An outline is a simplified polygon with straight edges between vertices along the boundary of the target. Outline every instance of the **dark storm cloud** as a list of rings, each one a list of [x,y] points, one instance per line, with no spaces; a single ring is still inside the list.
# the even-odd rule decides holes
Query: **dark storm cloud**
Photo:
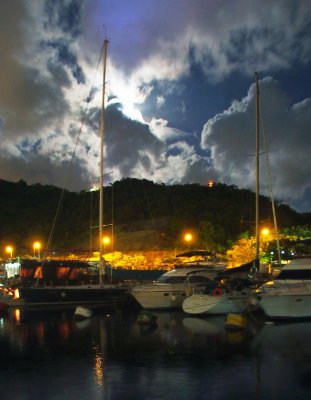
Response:
[[[82,68],[78,65],[77,57],[70,48],[71,43],[81,34],[81,17],[83,9],[84,1],[80,0],[46,0],[44,4],[44,27],[46,31],[53,30],[61,30],[65,37],[59,37],[45,41],[41,41],[40,46],[45,51],[45,46],[55,49],[57,56],[53,63],[58,62],[69,67],[72,74],[78,83],[85,83],[85,77]]]
[[[105,145],[105,162],[106,168],[116,171],[115,176],[125,177],[136,176],[152,175],[159,166],[161,157],[164,156],[166,151],[164,143],[154,136],[151,131],[149,125],[133,120],[124,115],[122,111],[122,106],[118,103],[114,103],[107,106],[105,112],[105,133],[104,137]],[[93,107],[88,110],[86,121],[89,131],[95,132],[98,137],[100,134],[100,108]],[[97,159],[99,156],[99,147],[95,152]]]
[[[100,116],[101,110],[101,109],[97,107],[90,107],[87,112],[86,121],[86,122],[90,129],[94,130],[93,131],[98,133],[98,136],[100,133],[100,122],[101,114]]]
[[[152,174],[152,169],[153,161],[159,159],[163,151],[165,151],[164,144],[160,141],[151,133],[148,125],[127,118],[122,112],[119,104],[114,104],[106,108],[106,130],[105,143],[107,147],[107,161],[109,166],[113,169],[117,167],[123,176],[131,176],[134,170]]]
[[[178,182],[186,184],[190,182],[193,183],[198,183],[206,185],[209,179],[215,179],[216,174],[213,170],[212,165],[210,158],[200,156],[196,154],[192,154],[191,156],[187,158],[187,167],[183,176]]]
[[[63,87],[70,87],[71,83],[67,72],[63,66],[58,63],[54,60],[49,60],[47,63],[47,68],[51,75],[53,80]]]
[[[56,50],[57,56],[56,64],[58,62],[69,67],[74,77],[78,83],[85,83],[85,77],[82,68],[78,65],[77,58],[70,50],[68,44],[65,40],[61,39],[56,40],[52,40],[41,43],[41,48],[50,47]]]
[[[1,35],[1,71],[0,110],[0,116],[3,124],[0,135],[7,140],[13,140],[20,135],[32,133],[38,133],[41,129],[52,121],[56,117],[61,119],[68,108],[61,89],[54,81],[48,80],[43,74],[44,68],[41,64],[37,67],[23,63],[21,58],[27,38],[27,34],[23,34],[22,29],[23,24],[33,25],[32,18],[25,8],[23,2],[15,0],[1,7],[0,20],[0,24],[4,28]]]
[[[25,134],[37,133],[56,117],[60,120],[66,112],[68,106],[59,87],[52,82],[44,80],[41,76],[39,71],[34,68],[23,68],[16,62],[7,59],[3,61],[3,68],[7,68],[11,71],[6,75],[6,81],[1,85],[2,89],[0,93],[0,113],[4,128],[0,131],[3,137],[11,137],[14,141],[14,137]]]
[[[3,64],[4,68],[9,68],[10,72],[6,75],[6,80],[2,87],[0,94],[0,114],[3,121],[3,128],[1,133],[5,138],[8,134],[12,139],[20,135],[32,133],[37,133],[56,117],[60,120],[66,112],[68,106],[59,87],[52,82],[44,80],[41,76],[39,71],[33,68],[23,68],[17,63],[11,60],[3,60]]]
[[[80,2],[73,1],[33,2],[33,8],[28,8],[23,1],[14,0],[1,6],[0,23],[3,28],[0,39],[1,49],[1,63],[0,118],[2,122],[0,129],[0,134],[3,140],[10,142],[23,135],[44,135],[49,126],[52,131],[55,125],[61,125],[71,106],[65,96],[64,90],[72,87],[72,77],[79,83],[85,84],[85,75],[72,48],[71,39],[78,35],[82,6]],[[53,36],[52,28],[65,32],[68,36],[57,37]],[[49,15],[47,23],[44,14],[40,15],[40,6],[45,6],[45,11]],[[32,34],[39,31],[44,24],[45,28],[42,32],[42,36]],[[45,33],[50,33],[50,39]]]
[[[56,26],[60,28],[65,34],[69,34],[74,38],[81,34],[81,16],[83,9],[84,4],[84,0],[46,0],[44,4],[44,8],[46,20],[45,25],[45,29],[49,29]]]
[[[85,165],[78,160],[72,161],[64,161],[58,164],[56,164],[48,157],[34,153],[28,154],[24,151],[22,157],[8,156],[2,152],[0,154],[0,165],[1,177],[6,180],[15,182],[21,179],[25,180],[29,184],[33,184],[38,183],[57,186],[63,188],[74,191],[83,190],[90,188],[90,183],[85,172]]]

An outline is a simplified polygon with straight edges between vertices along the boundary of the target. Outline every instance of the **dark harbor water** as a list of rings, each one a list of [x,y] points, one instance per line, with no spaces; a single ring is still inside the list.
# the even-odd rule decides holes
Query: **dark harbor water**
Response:
[[[309,399],[311,394],[311,322],[270,325],[251,319],[247,330],[240,332],[230,332],[225,329],[225,317],[212,317],[200,318],[188,316],[182,312],[157,312],[157,326],[140,326],[137,321],[139,311],[107,313],[103,312],[86,321],[79,322],[74,320],[72,311],[42,312],[23,312],[17,309],[0,317],[0,374],[1,400],[40,399],[131,399],[135,400],[144,399],[274,399]]]

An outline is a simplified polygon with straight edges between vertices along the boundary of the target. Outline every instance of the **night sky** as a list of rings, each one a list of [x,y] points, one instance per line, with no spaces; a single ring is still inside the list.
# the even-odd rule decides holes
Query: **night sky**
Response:
[[[107,67],[105,129],[105,172],[114,172],[106,177],[105,184],[126,177],[144,178],[164,184],[207,183],[209,179],[255,190],[255,71],[259,71],[262,115],[268,147],[274,197],[301,212],[311,212],[311,137],[310,133],[311,121],[311,1],[302,0],[95,0],[2,0],[0,6],[0,49],[1,65],[0,92],[0,178],[11,181],[23,179],[28,183],[50,184],[76,191],[89,189],[98,183],[99,167],[99,132],[102,80],[102,66],[98,64],[104,38],[109,40]],[[266,154],[260,156],[261,172],[260,193],[268,195]]]

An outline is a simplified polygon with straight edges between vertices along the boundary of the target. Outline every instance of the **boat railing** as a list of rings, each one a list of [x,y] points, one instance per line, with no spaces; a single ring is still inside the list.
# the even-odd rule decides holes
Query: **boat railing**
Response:
[[[267,293],[271,291],[275,292],[279,292],[281,293],[285,291],[291,293],[301,293],[302,290],[306,292],[311,292],[311,280],[285,280],[281,282],[274,282],[274,284],[270,286],[270,285],[266,286],[266,285],[262,286],[262,292]]]

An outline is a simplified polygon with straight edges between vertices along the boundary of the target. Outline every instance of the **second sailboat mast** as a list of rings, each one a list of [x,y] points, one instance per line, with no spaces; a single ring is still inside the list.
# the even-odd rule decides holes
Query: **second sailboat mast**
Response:
[[[101,123],[100,138],[101,136],[100,145],[100,167],[99,200],[99,248],[100,252],[99,261],[99,278],[101,284],[102,282],[104,270],[103,249],[103,189],[104,181],[103,183],[104,171],[104,124],[105,102],[105,95],[106,73],[106,63],[107,55],[108,41],[106,38],[104,42],[103,53],[103,77],[102,100],[101,119]]]
[[[259,256],[260,258],[259,251],[259,89],[258,74],[257,72],[255,73],[256,79],[256,208],[255,206],[256,212],[255,218],[256,224],[255,230],[256,244],[256,255],[255,257],[256,267],[259,268]]]

